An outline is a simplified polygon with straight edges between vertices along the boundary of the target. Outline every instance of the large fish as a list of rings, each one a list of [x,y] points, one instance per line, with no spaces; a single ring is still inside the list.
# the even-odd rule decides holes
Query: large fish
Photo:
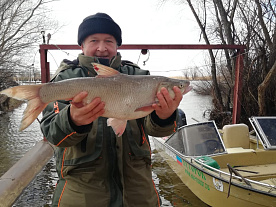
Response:
[[[112,127],[114,131],[117,135],[121,136],[125,129],[127,121],[143,117],[151,113],[153,110],[151,106],[158,101],[156,97],[157,92],[163,87],[167,88],[171,97],[174,97],[173,87],[176,86],[180,88],[183,95],[192,89],[189,82],[190,81],[174,79],[162,76],[140,75],[129,75],[123,74],[109,67],[102,65],[93,63],[94,68],[98,75],[95,77],[90,77],[74,78],[57,82],[52,82],[35,85],[25,85],[9,88],[0,92],[0,93],[19,100],[27,100],[28,102],[21,123],[20,130],[23,130],[29,126],[49,103],[58,100],[69,100],[82,91],[87,91],[88,95],[84,103],[88,103],[96,97],[100,97],[103,102],[105,102],[105,112],[102,116],[109,118],[107,124]]]

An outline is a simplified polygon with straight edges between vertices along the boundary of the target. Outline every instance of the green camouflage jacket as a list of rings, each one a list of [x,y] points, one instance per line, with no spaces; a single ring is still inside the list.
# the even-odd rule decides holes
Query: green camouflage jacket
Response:
[[[101,117],[88,125],[78,127],[74,125],[70,119],[70,105],[69,101],[59,100],[49,104],[43,112],[43,117],[41,123],[41,128],[44,135],[48,141],[57,146],[55,155],[57,172],[58,172],[59,180],[53,198],[53,206],[79,206],[87,207],[93,206],[106,207],[104,206],[117,207],[122,206],[126,207],[131,206],[152,207],[160,205],[159,197],[152,180],[151,163],[151,150],[148,135],[161,137],[170,135],[175,129],[176,112],[166,121],[160,120],[154,112],[146,117],[136,120],[128,121],[126,129],[124,133],[121,137],[117,137],[110,126],[109,128],[106,123],[107,118]],[[71,78],[80,77],[94,77],[96,74],[90,62],[98,62],[97,58],[85,56],[80,54],[77,61],[63,61],[52,81],[58,81]],[[150,72],[141,69],[137,66],[128,62],[122,62],[119,52],[117,57],[113,59],[110,66],[122,73],[133,75],[146,75]]]

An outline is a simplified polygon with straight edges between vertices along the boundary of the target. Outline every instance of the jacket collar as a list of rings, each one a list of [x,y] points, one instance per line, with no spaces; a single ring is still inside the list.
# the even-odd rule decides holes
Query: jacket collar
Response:
[[[87,68],[91,71],[95,72],[91,63],[100,63],[97,57],[86,56],[82,53],[78,55],[79,65]],[[117,55],[112,58],[109,64],[111,68],[118,69],[121,64],[121,56],[119,52],[117,52]]]

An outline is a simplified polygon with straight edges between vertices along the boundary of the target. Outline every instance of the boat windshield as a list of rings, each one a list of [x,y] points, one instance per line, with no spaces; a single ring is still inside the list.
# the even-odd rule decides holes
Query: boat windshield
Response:
[[[261,141],[265,149],[276,149],[276,117],[252,117],[249,119],[256,133],[258,138],[260,138]]]
[[[196,156],[209,155],[221,153],[226,153],[226,151],[220,135],[217,129],[215,122],[211,121],[206,122],[189,125],[184,126],[178,129],[170,138],[166,140],[166,143],[181,153],[187,156]]]

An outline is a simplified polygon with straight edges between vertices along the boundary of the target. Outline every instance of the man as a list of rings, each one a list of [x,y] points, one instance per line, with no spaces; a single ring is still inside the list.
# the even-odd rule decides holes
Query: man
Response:
[[[102,207],[138,206],[149,207],[160,206],[160,200],[152,180],[150,147],[148,135],[159,136],[167,136],[174,131],[177,112],[177,108],[182,98],[180,90],[175,86],[175,98],[171,99],[165,87],[157,95],[160,105],[153,104],[154,112],[141,119],[128,121],[126,129],[121,137],[117,137],[112,130],[106,123],[107,118],[101,117],[105,109],[105,104],[99,96],[86,105],[81,104],[87,95],[85,91],[78,94],[70,101],[60,100],[49,104],[44,111],[41,126],[44,136],[53,144],[57,146],[56,155],[56,165],[59,178],[53,198],[53,206]],[[117,49],[122,43],[120,27],[115,23],[111,17],[103,13],[97,13],[84,19],[78,29],[78,43],[81,47],[83,53],[79,55],[77,60],[71,62],[67,60],[62,62],[57,74],[52,81],[57,81],[77,77],[92,77],[96,75],[91,63],[98,62],[108,65],[122,73],[133,75],[146,75],[150,73],[131,63],[122,61]]]

